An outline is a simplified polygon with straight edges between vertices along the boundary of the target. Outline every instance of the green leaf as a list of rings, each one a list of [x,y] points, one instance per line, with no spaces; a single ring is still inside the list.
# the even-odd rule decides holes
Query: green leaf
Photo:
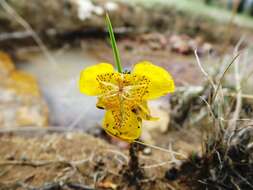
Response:
[[[106,21],[107,27],[109,34],[111,44],[113,51],[114,58],[118,72],[122,73],[123,71],[120,58],[119,50],[118,50],[114,34],[112,25],[108,14],[106,14]]]

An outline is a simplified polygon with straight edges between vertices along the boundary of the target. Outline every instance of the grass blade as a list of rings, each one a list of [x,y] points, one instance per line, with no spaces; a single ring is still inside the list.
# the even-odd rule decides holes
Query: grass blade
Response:
[[[106,14],[106,21],[107,27],[109,34],[111,44],[113,51],[114,58],[117,69],[119,73],[122,73],[123,72],[120,58],[119,50],[118,50],[114,34],[112,25],[108,14]]]

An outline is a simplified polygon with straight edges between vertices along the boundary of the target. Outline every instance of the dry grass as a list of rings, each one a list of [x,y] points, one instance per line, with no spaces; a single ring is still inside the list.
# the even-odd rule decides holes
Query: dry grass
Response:
[[[242,66],[247,66],[246,59],[247,54],[243,52],[238,53],[241,41],[239,42],[234,51],[234,57],[230,63],[225,68],[219,78],[214,78],[220,75],[212,76],[205,70],[196,53],[197,61],[199,68],[210,84],[205,87],[209,90],[204,89],[197,94],[200,96],[206,106],[206,113],[205,121],[209,121],[207,126],[203,126],[208,130],[204,131],[203,140],[203,148],[201,156],[194,154],[177,169],[173,168],[167,172],[170,177],[173,173],[176,178],[192,187],[192,189],[222,189],[226,190],[239,189],[253,189],[253,164],[252,145],[253,137],[252,133],[253,129],[252,122],[250,118],[251,114],[245,114],[245,106],[247,104],[247,98],[252,98],[243,94],[242,82],[245,75]],[[235,84],[234,88],[225,88],[226,84],[223,84],[225,76],[233,66],[234,68],[234,74]],[[228,96],[225,94],[233,94],[233,96]]]

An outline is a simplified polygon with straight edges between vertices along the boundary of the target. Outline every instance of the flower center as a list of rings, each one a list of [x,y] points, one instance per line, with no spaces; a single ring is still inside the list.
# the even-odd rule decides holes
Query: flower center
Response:
[[[141,103],[143,100],[144,95],[148,92],[148,87],[150,83],[150,82],[145,76],[141,76],[132,74],[108,73],[105,73],[107,74],[102,74],[97,76],[97,81],[99,82],[101,91],[102,92],[99,98],[100,98],[102,104],[104,105],[105,109],[116,108],[121,108],[123,104],[129,108],[131,109],[135,106]]]

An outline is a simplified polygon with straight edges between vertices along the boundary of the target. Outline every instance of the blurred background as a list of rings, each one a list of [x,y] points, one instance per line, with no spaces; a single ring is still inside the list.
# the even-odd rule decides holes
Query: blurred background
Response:
[[[41,189],[134,189],[180,189],[184,190],[193,189],[253,189],[253,129],[253,78],[253,0],[35,0],[0,0],[0,177],[0,190]],[[152,116],[161,118],[157,121],[144,121],[139,144],[125,142],[107,135],[101,127],[104,111],[96,108],[96,97],[86,96],[80,93],[78,87],[80,72],[87,67],[102,62],[114,63],[113,56],[105,20],[107,12],[112,22],[124,69],[129,70],[140,61],[147,60],[169,71],[176,82],[176,92],[149,103]],[[130,146],[130,154],[126,153]]]
[[[82,95],[78,90],[78,82],[80,71],[86,67],[101,62],[108,62],[113,64],[113,57],[105,24],[105,13],[109,14],[113,24],[123,64],[126,69],[131,69],[134,64],[143,60],[148,60],[168,70],[175,79],[178,92],[188,86],[192,91],[188,97],[202,89],[205,83],[205,78],[199,68],[194,53],[195,49],[206,70],[215,75],[220,68],[224,68],[224,63],[228,63],[233,57],[235,50],[247,49],[247,55],[244,62],[246,66],[245,72],[249,74],[252,60],[253,20],[253,0],[247,0],[142,0],[129,1],[121,0],[46,0],[42,1],[36,0],[27,2],[26,0],[1,0],[0,5],[0,50],[0,127],[4,128],[31,127],[60,127],[66,129],[81,129],[94,134],[100,133],[100,126],[104,112],[95,108],[96,98]],[[155,138],[148,131],[156,130],[158,134],[167,132],[171,126],[183,125],[182,118],[191,108],[175,110],[169,101],[172,95],[170,95],[150,103],[152,114],[161,118],[157,123],[144,123],[143,138],[153,142]],[[234,78],[228,78],[228,85],[234,85]],[[247,87],[245,91],[252,94],[251,87]]]

